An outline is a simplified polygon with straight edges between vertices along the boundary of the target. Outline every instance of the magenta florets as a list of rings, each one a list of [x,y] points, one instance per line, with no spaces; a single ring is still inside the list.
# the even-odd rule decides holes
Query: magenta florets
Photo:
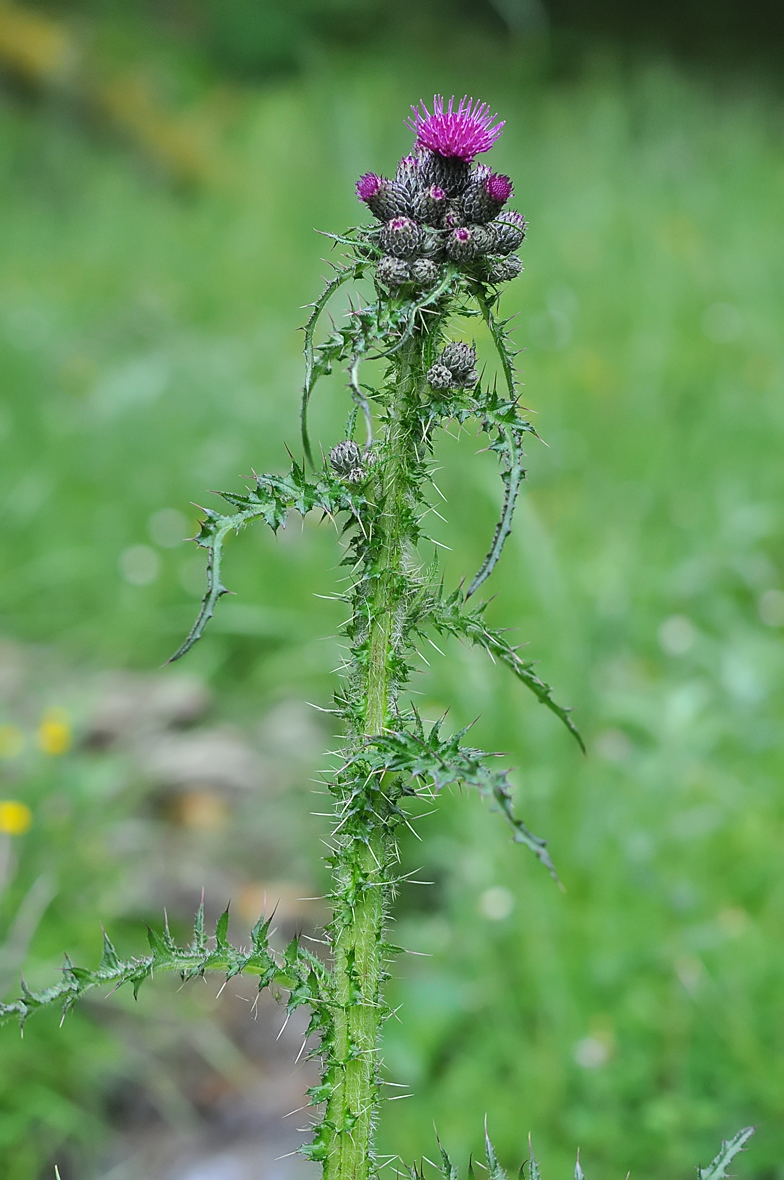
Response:
[[[457,157],[469,163],[479,153],[489,150],[498,139],[504,126],[504,121],[493,125],[493,121],[498,116],[490,114],[488,105],[464,96],[455,110],[453,95],[445,111],[443,96],[435,95],[433,101],[433,114],[428,111],[423,101],[419,102],[421,110],[412,106],[414,114],[406,122],[417,137],[417,143],[444,157]]]
[[[356,189],[357,195],[362,202],[367,202],[377,195],[382,186],[382,178],[372,173],[366,173],[356,182]]]
[[[489,196],[495,201],[502,205],[508,200],[512,193],[513,189],[513,185],[510,178],[502,174],[493,173],[488,178],[485,183],[486,190]]]

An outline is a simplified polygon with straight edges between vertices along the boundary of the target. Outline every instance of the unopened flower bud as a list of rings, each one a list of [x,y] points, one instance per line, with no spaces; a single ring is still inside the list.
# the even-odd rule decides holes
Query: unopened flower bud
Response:
[[[451,342],[444,349],[439,359],[439,363],[447,367],[457,382],[463,383],[471,372],[475,370],[476,360],[476,350],[475,346],[462,342]]]
[[[427,374],[427,379],[433,390],[440,391],[446,391],[453,387],[455,383],[453,375],[449,368],[442,364],[436,362],[429,370]]]
[[[477,251],[473,233],[468,227],[462,226],[452,231],[448,236],[446,242],[447,254],[452,261],[459,263],[466,263],[473,259]]]
[[[462,207],[466,220],[481,224],[488,222],[498,214],[511,195],[513,187],[509,177],[482,168],[476,170],[469,185],[461,199]]]
[[[401,258],[385,255],[379,261],[376,268],[376,276],[379,282],[390,288],[399,286],[411,280],[411,272],[408,263]]]
[[[362,482],[367,477],[367,472],[365,468],[360,465],[351,470],[346,477],[347,482],[355,484]]]
[[[425,151],[422,157],[422,171],[428,182],[437,186],[445,191],[449,197],[457,197],[464,191],[470,180],[471,172],[470,164],[465,160],[457,156],[444,156],[434,151]]]
[[[401,192],[405,195],[409,208],[413,208],[421,189],[426,182],[423,177],[421,162],[416,153],[403,157],[398,166],[395,175],[395,182]]]
[[[399,258],[409,258],[417,253],[424,239],[422,228],[412,219],[405,217],[396,217],[389,221],[381,231],[380,240],[381,247],[389,254]]]
[[[421,257],[438,260],[444,258],[444,246],[442,236],[432,228],[426,227],[423,231],[423,239],[420,247],[418,253]]]
[[[412,279],[418,286],[428,288],[434,286],[439,277],[439,269],[435,262],[427,258],[422,257],[414,260],[410,266],[411,275]]]
[[[417,206],[417,217],[426,225],[437,227],[443,225],[448,199],[445,190],[436,185],[430,185],[420,197]]]
[[[468,372],[463,380],[462,379],[461,385],[466,388],[472,388],[476,386],[479,380],[479,370],[475,368]]]
[[[502,255],[509,255],[521,245],[525,237],[527,225],[523,216],[514,210],[505,210],[489,226],[493,234],[492,253]]]
[[[385,222],[407,213],[407,206],[405,193],[397,183],[368,172],[357,181],[356,189],[359,199],[365,203],[376,218]]]
[[[361,454],[358,444],[352,440],[345,440],[331,449],[329,453],[329,461],[335,473],[342,477],[349,477],[351,472],[361,465]]]
[[[482,254],[495,251],[495,231],[488,225],[474,225],[470,227],[473,235],[477,253]]]
[[[486,262],[486,271],[489,282],[496,284],[510,281],[519,275],[523,271],[523,266],[519,257],[513,253],[506,257],[487,257]]]
[[[465,224],[466,219],[462,211],[459,201],[450,199],[444,220],[444,227],[452,230],[460,227]]]

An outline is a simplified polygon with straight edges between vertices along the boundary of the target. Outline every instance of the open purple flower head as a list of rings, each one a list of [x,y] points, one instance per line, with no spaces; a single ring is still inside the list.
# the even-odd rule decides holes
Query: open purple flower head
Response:
[[[412,106],[413,114],[406,123],[416,135],[418,144],[444,157],[456,157],[470,163],[478,153],[487,151],[495,144],[505,125],[504,121],[492,125],[496,115],[491,115],[487,104],[464,96],[455,110],[455,97],[450,98],[445,110],[443,96],[435,95],[433,101],[433,114],[429,112],[422,100],[419,108]]]

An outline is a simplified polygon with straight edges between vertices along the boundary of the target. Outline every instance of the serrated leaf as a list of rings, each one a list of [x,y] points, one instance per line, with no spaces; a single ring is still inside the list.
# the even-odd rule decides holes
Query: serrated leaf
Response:
[[[151,928],[146,928],[151,952],[146,956],[122,961],[106,935],[99,967],[93,971],[77,966],[66,956],[59,983],[34,993],[22,978],[20,998],[8,1004],[0,1003],[0,1025],[14,1017],[22,1026],[32,1012],[58,1002],[66,1014],[80,997],[94,988],[111,983],[115,989],[129,984],[136,998],[142,984],[157,971],[178,971],[185,980],[217,968],[229,977],[246,971],[258,977],[260,990],[274,981],[287,990],[291,990],[297,1004],[328,1001],[330,984],[327,970],[318,958],[299,946],[295,938],[285,954],[285,975],[279,970],[279,960],[267,946],[261,932],[267,933],[264,922],[250,951],[238,950],[227,941],[228,911],[220,918],[216,931],[217,948],[213,951],[207,949],[203,926],[203,906],[196,915],[193,940],[188,947],[178,947],[167,932],[164,937]]]
[[[554,701],[552,688],[533,671],[534,663],[523,661],[501,632],[487,625],[483,617],[488,603],[483,603],[469,611],[464,608],[465,597],[458,591],[444,599],[440,589],[435,593],[425,597],[413,607],[412,625],[419,629],[429,622],[441,634],[449,634],[466,640],[482,648],[493,658],[508,667],[521,682],[552,712],[559,718],[585,752],[585,747],[580,734],[570,717],[570,710]]]
[[[507,1174],[500,1164],[489,1136],[487,1128],[487,1120],[485,1119],[484,1135],[485,1139],[485,1147],[489,1180],[507,1180]]]
[[[557,875],[545,841],[533,833],[514,813],[508,779],[508,772],[491,770],[486,763],[494,756],[480,749],[459,746],[459,741],[465,731],[442,741],[436,724],[423,736],[419,734],[425,732],[418,728],[416,732],[400,729],[367,738],[347,765],[361,763],[372,773],[400,773],[429,784],[436,793],[454,782],[476,787],[482,795],[492,797],[514,831],[513,840],[529,848],[557,881]]]
[[[218,949],[222,950],[229,945],[227,939],[230,915],[228,904],[226,908],[216,923],[215,938]]]
[[[538,1163],[533,1151],[531,1136],[529,1132],[528,1142],[529,1154],[529,1158],[528,1162],[529,1166],[529,1180],[541,1180],[541,1174]]]
[[[105,929],[103,932],[103,947],[101,960],[99,966],[99,971],[104,971],[106,972],[114,970],[119,966],[119,959],[115,949]]]
[[[452,1162],[438,1136],[436,1135],[438,1145],[441,1158],[441,1167],[440,1169],[443,1180],[458,1180],[458,1169]]]
[[[720,1150],[710,1165],[704,1168],[698,1168],[699,1180],[723,1180],[727,1175],[727,1169],[734,1157],[745,1149],[746,1144],[755,1131],[755,1126],[749,1126],[739,1131],[730,1141],[722,1141]]]

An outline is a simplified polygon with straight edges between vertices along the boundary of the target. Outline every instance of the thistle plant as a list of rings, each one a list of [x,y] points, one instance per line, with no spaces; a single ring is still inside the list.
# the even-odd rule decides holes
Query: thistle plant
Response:
[[[209,938],[200,907],[189,946],[178,947],[167,928],[149,932],[150,955],[122,961],[107,935],[98,969],[86,970],[66,960],[59,983],[35,994],[23,983],[21,997],[0,1007],[0,1018],[25,1020],[40,1007],[59,1002],[65,1014],[89,988],[130,984],[134,992],[157,971],[176,970],[186,981],[210,971],[250,975],[285,998],[288,1011],[307,1006],[312,1054],[321,1064],[320,1082],[308,1091],[315,1121],[301,1153],[322,1165],[325,1180],[367,1180],[379,1167],[374,1141],[382,1094],[381,1033],[390,1012],[383,989],[398,949],[387,938],[388,919],[402,873],[398,837],[415,819],[418,800],[432,801],[452,783],[474,788],[493,803],[511,829],[512,840],[527,847],[557,881],[547,844],[514,812],[509,777],[491,754],[468,743],[467,730],[449,733],[443,720],[427,724],[407,694],[422,642],[449,635],[478,646],[509,670],[583,744],[569,714],[531,664],[486,617],[486,602],[475,598],[502,555],[523,478],[524,439],[537,433],[520,408],[509,324],[497,313],[501,289],[519,275],[527,222],[508,205],[513,181],[475,158],[491,150],[504,128],[484,103],[434,97],[432,112],[422,103],[407,121],[416,141],[390,178],[368,172],[357,181],[356,194],[374,221],[332,237],[340,258],[305,327],[305,376],[301,413],[303,462],[292,461],[286,474],[257,474],[246,491],[221,493],[231,512],[206,509],[196,542],[207,553],[207,589],[194,627],[172,659],[180,659],[199,640],[225,589],[222,551],[228,535],[259,519],[277,533],[291,513],[319,512],[340,524],[346,580],[337,597],[348,610],[342,630],[347,652],[333,704],[345,738],[333,772],[323,780],[332,805],[330,918],[325,933],[328,954],[320,958],[294,938],[282,953],[271,944],[270,917],[261,917],[243,948],[229,943],[227,910]],[[439,429],[474,425],[498,460],[503,491],[499,520],[479,570],[452,590],[445,586],[424,525],[435,504],[433,450]],[[308,407],[318,380],[337,368],[345,369],[351,402],[344,437],[316,462],[308,431]],[[331,300],[345,284],[362,282],[371,299],[356,295],[343,322],[317,342],[317,331]],[[465,324],[481,322],[497,356],[498,378],[487,379]],[[753,1131],[747,1127],[726,1144],[699,1180],[720,1180]],[[486,1164],[491,1180],[506,1176],[485,1131]],[[456,1180],[458,1171],[439,1142],[441,1176]],[[533,1152],[529,1156],[530,1180],[540,1180]],[[575,1180],[584,1180],[578,1156]]]

